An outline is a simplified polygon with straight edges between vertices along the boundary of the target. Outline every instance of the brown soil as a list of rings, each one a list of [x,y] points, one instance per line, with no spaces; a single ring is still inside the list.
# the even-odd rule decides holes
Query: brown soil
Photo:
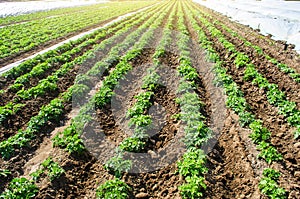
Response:
[[[191,37],[189,45],[193,65],[197,70],[199,76],[196,92],[205,105],[201,113],[207,117],[205,122],[213,131],[213,137],[203,148],[207,154],[207,164],[208,172],[205,176],[207,187],[203,198],[244,198],[263,199],[268,198],[260,193],[258,186],[264,168],[269,167],[279,170],[281,174],[279,185],[286,190],[289,198],[299,198],[300,194],[300,146],[297,140],[293,140],[293,128],[288,125],[284,117],[278,114],[278,110],[268,103],[265,92],[249,82],[243,80],[243,68],[237,69],[222,44],[212,37],[207,29],[199,22],[213,46],[225,62],[224,66],[244,93],[247,102],[251,107],[251,112],[255,114],[272,133],[271,142],[284,157],[283,161],[268,165],[264,160],[256,158],[259,152],[249,137],[251,131],[240,126],[238,117],[232,110],[228,110],[225,106],[225,97],[222,88],[216,87],[213,82],[215,77],[212,71],[212,64],[205,61],[205,53],[199,46],[196,33],[186,17],[185,22]],[[40,190],[36,198],[96,198],[96,188],[108,180],[113,179],[113,175],[103,168],[103,164],[115,154],[115,149],[125,138],[130,136],[133,130],[128,127],[128,119],[125,112],[135,103],[134,96],[143,91],[140,86],[148,68],[152,66],[152,55],[162,35],[162,29],[157,29],[152,40],[142,54],[131,62],[133,68],[120,83],[115,90],[116,94],[111,103],[102,109],[95,109],[93,121],[85,125],[82,137],[89,152],[79,155],[70,155],[61,149],[52,147],[50,138],[63,129],[70,123],[70,118],[71,104],[66,104],[65,113],[61,123],[51,123],[45,127],[30,146],[16,151],[16,156],[8,161],[0,160],[1,168],[12,170],[12,175],[0,179],[0,192],[4,190],[8,183],[13,177],[26,176],[37,168],[40,162],[45,158],[50,156],[61,165],[66,172],[58,179],[52,182],[45,176],[38,184]],[[174,70],[179,64],[179,55],[176,43],[178,17],[173,22],[174,30],[171,43],[165,55],[161,59],[162,65],[157,72],[162,78],[160,86],[156,88],[152,101],[154,105],[146,112],[153,117],[154,131],[143,152],[146,161],[129,153],[124,156],[133,160],[133,168],[128,172],[123,174],[122,180],[131,187],[130,198],[146,198],[150,199],[175,198],[181,198],[178,187],[186,182],[177,172],[176,160],[180,159],[185,150],[178,142],[183,136],[183,124],[171,116],[180,113],[180,106],[174,102],[177,96],[176,91],[179,79]],[[285,91],[290,100],[300,104],[298,97],[300,86],[262,57],[256,54],[252,49],[245,47],[239,39],[234,38],[218,26],[223,32],[228,40],[235,44],[237,49],[247,54],[260,71],[270,82],[278,84],[281,90]],[[284,63],[293,64],[298,62],[292,49],[284,50],[282,44],[260,35],[251,29],[230,21],[225,17],[208,9],[192,4],[198,8],[208,13],[257,45],[259,45],[268,53]],[[74,78],[78,72],[77,67],[63,79],[59,83],[59,91],[52,96],[48,93],[46,98],[34,100],[24,108],[24,115],[20,115],[19,119],[10,122],[8,129],[19,129],[15,125],[24,128],[30,114],[37,114],[38,108],[44,101],[48,101],[74,83]],[[102,81],[113,69],[116,62],[110,71],[106,71],[100,80],[94,80],[98,87],[102,85]],[[9,132],[1,136],[2,140],[15,133]],[[81,72],[85,73],[89,68],[85,65]],[[270,46],[269,42],[273,42],[275,46]],[[163,25],[167,22],[165,18]]]

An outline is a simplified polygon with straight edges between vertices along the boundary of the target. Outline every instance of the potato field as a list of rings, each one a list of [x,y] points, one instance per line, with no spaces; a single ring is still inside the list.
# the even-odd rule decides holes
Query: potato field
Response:
[[[257,30],[233,21],[223,15],[190,0],[176,0],[154,1],[113,1],[96,4],[51,10],[0,18],[0,199],[54,198],[69,199],[73,198],[121,199],[142,198],[149,199],[248,198],[295,199],[300,197],[300,55],[290,45],[263,35]],[[39,54],[38,52],[89,30],[89,32]]]

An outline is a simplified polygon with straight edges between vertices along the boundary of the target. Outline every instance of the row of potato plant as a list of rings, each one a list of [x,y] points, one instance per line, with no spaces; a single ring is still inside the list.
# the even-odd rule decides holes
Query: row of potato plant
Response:
[[[205,123],[205,116],[200,112],[204,109],[204,104],[196,93],[197,86],[198,86],[196,82],[200,80],[196,69],[192,65],[191,55],[191,50],[189,46],[190,42],[190,35],[186,25],[185,16],[186,9],[181,1],[178,12],[178,22],[177,24],[179,32],[177,36],[177,44],[179,52],[180,60],[177,70],[181,80],[177,93],[180,96],[175,100],[180,106],[181,110],[179,116],[180,120],[184,123],[184,130],[185,136],[183,140],[187,148],[187,152],[183,156],[183,157],[177,164],[179,174],[184,177],[186,183],[180,186],[179,189],[183,198],[198,198],[203,197],[203,194],[206,189],[205,179],[204,174],[208,171],[205,165],[206,161],[206,156],[201,148],[202,145],[207,142],[211,135],[211,131]]]
[[[105,167],[108,170],[114,173],[115,179],[106,181],[106,182],[98,187],[97,192],[97,197],[107,199],[113,196],[121,199],[125,199],[129,197],[129,192],[131,188],[124,182],[119,179],[124,171],[129,171],[132,165],[131,160],[124,160],[123,155],[124,151],[133,152],[139,152],[144,149],[148,138],[147,131],[150,127],[152,123],[152,119],[151,116],[145,113],[153,104],[152,99],[154,95],[154,90],[160,77],[155,71],[159,64],[154,62],[154,66],[148,69],[148,75],[144,77],[143,82],[142,88],[146,89],[134,97],[137,99],[137,100],[133,106],[127,111],[127,117],[131,117],[130,118],[129,126],[134,126],[133,130],[134,132],[132,136],[124,139],[116,150],[117,154],[106,162]],[[141,54],[143,48],[153,37],[154,32],[160,25],[167,14],[170,7],[164,11],[164,13],[159,15],[159,16],[148,32],[140,39],[145,41],[139,41],[135,47]],[[164,38],[165,34],[163,34],[162,41]],[[171,12],[170,16],[171,15],[175,12]],[[155,51],[158,52],[158,47]],[[170,21],[170,17],[169,17],[168,21]]]
[[[163,30],[163,35],[154,53],[153,58],[153,66],[148,69],[147,74],[143,79],[142,91],[134,97],[136,101],[132,107],[127,111],[127,115],[130,119],[129,123],[129,127],[134,127],[134,132],[133,136],[126,139],[120,144],[120,149],[131,152],[139,152],[144,149],[147,141],[148,136],[146,132],[148,130],[151,128],[152,120],[151,116],[147,114],[147,110],[153,105],[153,100],[155,89],[157,88],[160,77],[156,71],[160,65],[159,58],[164,55],[166,45],[170,42],[171,37],[170,28],[175,15],[175,9],[172,10],[166,24],[166,26]],[[161,15],[160,18],[164,18],[164,15]],[[152,28],[157,28],[156,26]],[[176,3],[174,6],[176,7]]]
[[[197,10],[190,7],[191,13],[193,14],[188,14],[188,16],[194,29],[198,35],[199,44],[207,51],[207,56],[208,60],[215,62],[214,71],[215,71],[217,80],[224,89],[227,96],[226,105],[239,115],[240,119],[239,119],[242,126],[250,128],[253,132],[249,135],[255,144],[258,144],[258,148],[262,152],[258,155],[267,161],[266,162],[270,164],[273,161],[280,161],[282,158],[281,154],[278,153],[275,147],[271,146],[270,139],[271,134],[268,129],[263,126],[261,121],[255,119],[255,115],[251,113],[250,107],[247,103],[244,97],[243,93],[238,87],[230,75],[227,75],[226,69],[222,67],[223,62],[219,57],[218,53],[213,49],[212,42],[209,41],[202,27],[197,22],[196,18],[201,21],[201,17],[201,13]],[[263,177],[259,183],[265,185],[260,185],[260,189],[264,195],[265,194],[271,198],[285,198],[286,193],[285,193],[284,189],[280,188],[278,184],[278,180],[271,182],[276,184],[272,187],[268,180],[266,184]],[[268,186],[270,188],[267,192],[263,189]]]
[[[34,181],[38,181],[42,176],[42,175],[46,175],[49,177],[50,181],[52,181],[59,178],[65,171],[64,170],[58,163],[54,161],[52,157],[48,157],[47,159],[42,162],[39,168],[34,172],[30,174],[30,175]]]

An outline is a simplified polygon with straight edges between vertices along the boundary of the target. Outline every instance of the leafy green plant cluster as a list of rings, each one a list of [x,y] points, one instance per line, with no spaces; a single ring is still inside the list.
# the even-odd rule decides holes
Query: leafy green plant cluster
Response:
[[[269,130],[265,127],[262,126],[262,121],[258,120],[254,120],[249,126],[252,131],[252,134],[251,132],[250,136],[252,140],[255,144],[259,144],[260,142],[269,140],[271,136],[271,134]]]
[[[57,88],[57,83],[59,78],[56,76],[49,77],[46,79],[44,79],[40,81],[38,85],[27,90],[22,89],[17,92],[17,96],[22,99],[31,99],[36,98],[39,96],[43,96],[47,93],[51,93],[52,92],[57,91],[58,87]]]
[[[130,126],[134,126],[139,127],[137,126],[144,127],[148,126],[152,123],[151,119],[151,116],[150,115],[146,115],[140,114],[141,115],[136,115],[136,116],[131,118],[129,124]]]
[[[230,56],[235,57],[234,64],[237,65],[235,66],[239,68],[240,67],[246,66],[246,63],[247,65],[250,61],[249,57],[246,55],[242,53],[238,52],[235,53]]]
[[[7,199],[24,199],[24,198],[28,199],[30,198],[34,198],[38,190],[37,186],[35,185],[33,181],[28,180],[25,178],[14,178],[10,183],[8,189],[5,190],[0,196],[0,198]]]
[[[59,166],[59,165],[56,161],[55,163],[51,157],[49,157],[41,163],[41,168],[40,168],[36,171],[35,172],[30,174],[33,178],[34,182],[35,181],[39,180],[42,174],[45,173],[49,177],[50,181],[52,181],[58,178],[65,172],[63,168]]]
[[[178,161],[177,164],[178,170],[181,175],[185,177],[188,176],[192,176],[196,175],[197,176],[202,175],[206,173],[208,169],[205,166],[206,160],[206,156],[202,150],[200,149],[191,148],[184,154],[182,160]]]
[[[179,14],[177,26],[180,31],[178,38],[177,45],[179,50],[180,56],[179,62],[180,64],[177,70],[182,77],[184,77],[184,79],[191,81],[195,81],[199,78],[197,73],[196,69],[192,67],[192,62],[190,56],[189,48],[188,45],[190,41],[189,33],[186,26],[184,24],[184,19],[183,14],[181,11]]]
[[[116,176],[114,177],[120,178],[122,177],[122,173],[124,172],[128,172],[130,169],[132,165],[132,164],[131,160],[124,160],[123,153],[123,152],[118,149],[116,149],[117,155],[109,159],[105,164],[105,168],[111,172]]]
[[[112,179],[114,180],[109,180],[104,183],[97,188],[96,193],[97,199],[128,199],[129,197],[129,192],[131,189],[128,185],[119,179],[117,178]]]
[[[266,162],[270,164],[274,161],[281,161],[283,158],[281,154],[280,155],[274,146],[273,146],[269,143],[270,141],[271,134],[269,130],[265,127],[263,127],[262,122],[259,120],[254,120],[249,126],[252,131],[252,132],[249,136],[255,144],[258,144],[258,148],[261,152],[258,156],[266,160]]]
[[[200,177],[196,176],[192,176],[192,177],[189,176],[185,178],[185,179],[187,183],[180,186],[179,189],[183,198],[187,199],[191,198],[194,199],[203,197],[203,191],[206,189],[205,178],[201,176]]]
[[[22,104],[15,104],[11,102],[8,103],[4,106],[0,107],[0,124],[5,121],[8,117],[15,114],[19,111],[22,110],[20,109],[26,105]]]
[[[155,71],[154,68],[149,68],[147,72],[147,74],[143,79],[143,83],[142,87],[143,89],[147,89],[151,91],[155,90],[158,86],[159,81],[160,77]],[[153,60],[155,59],[154,57]]]
[[[181,97],[176,99],[176,102],[180,104],[181,111],[180,114],[180,120],[181,120],[186,124],[184,128],[185,134],[184,141],[185,145],[189,148],[193,147],[197,148],[202,146],[203,143],[207,141],[210,137],[211,132],[204,122],[205,117],[199,112],[203,108],[203,104],[199,99],[198,95],[194,93],[192,93],[186,92],[188,93],[184,93]]]
[[[262,152],[257,156],[260,157],[266,160],[267,163],[270,164],[274,161],[281,161],[283,159],[282,155],[278,153],[277,149],[268,142],[263,141],[259,143],[258,149]]]
[[[192,64],[190,58],[185,56],[182,56],[180,59],[180,65],[178,69],[179,74],[180,74],[187,80],[193,81],[198,79],[198,75],[196,69],[192,67]]]
[[[278,182],[280,175],[280,173],[274,169],[268,168],[263,171],[263,179],[262,177],[259,183],[259,188],[263,194],[267,195],[269,198],[274,199],[283,199],[287,198],[286,193],[286,191],[282,188],[279,187]]]
[[[152,99],[154,95],[155,94],[151,91],[144,91],[134,97],[136,101],[132,107],[128,109],[127,113],[127,117],[131,118],[130,119],[129,122],[129,126],[133,128],[134,132],[132,136],[123,140],[119,147],[123,150],[125,151],[134,152],[140,152],[145,147],[148,136],[146,133],[147,129],[151,128],[152,120],[151,116],[147,115],[146,111],[153,105]]]
[[[203,197],[203,193],[206,189],[205,179],[203,176],[207,171],[208,170],[205,166],[206,158],[206,156],[202,150],[198,149],[192,149],[187,151],[183,156],[182,160],[178,161],[177,164],[178,170],[180,175],[184,176],[187,183],[180,186],[179,189],[183,198],[199,198]]]
[[[145,148],[146,144],[145,140],[140,138],[141,137],[130,137],[125,139],[124,139],[120,145],[119,148],[125,151],[132,152],[139,152]]]
[[[127,116],[132,118],[136,116],[138,116],[144,114],[145,110],[146,110],[154,103],[150,102],[154,95],[154,93],[150,91],[144,91],[146,92],[142,92],[134,97],[136,100],[136,101],[133,107],[130,108],[127,112]]]
[[[90,112],[93,108],[93,103],[88,103],[82,108],[81,109],[79,113],[76,117],[72,119],[70,126],[67,127],[64,131],[57,134],[53,139],[53,146],[63,148],[69,152],[69,153],[78,154],[82,153],[85,149],[83,142],[80,137],[84,127],[84,125],[92,120],[91,116],[89,114]]]

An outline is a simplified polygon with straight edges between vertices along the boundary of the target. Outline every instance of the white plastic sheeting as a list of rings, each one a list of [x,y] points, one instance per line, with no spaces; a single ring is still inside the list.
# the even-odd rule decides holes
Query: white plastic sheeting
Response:
[[[294,44],[296,49],[299,54],[300,52],[300,1],[292,1],[270,0],[264,0],[260,1],[252,0],[205,0],[207,1],[199,0],[193,0],[196,2],[223,14],[242,24],[247,25],[255,29],[260,29],[261,33],[265,35],[270,34],[274,37],[271,37],[276,40],[284,40],[288,43]]]
[[[40,11],[50,10],[58,8],[72,7],[76,6],[87,5],[98,3],[104,3],[108,1],[104,0],[63,0],[65,1],[59,0],[50,0],[46,1],[35,1],[15,2],[0,2],[0,17],[13,16],[22,14],[26,14],[35,12]]]

